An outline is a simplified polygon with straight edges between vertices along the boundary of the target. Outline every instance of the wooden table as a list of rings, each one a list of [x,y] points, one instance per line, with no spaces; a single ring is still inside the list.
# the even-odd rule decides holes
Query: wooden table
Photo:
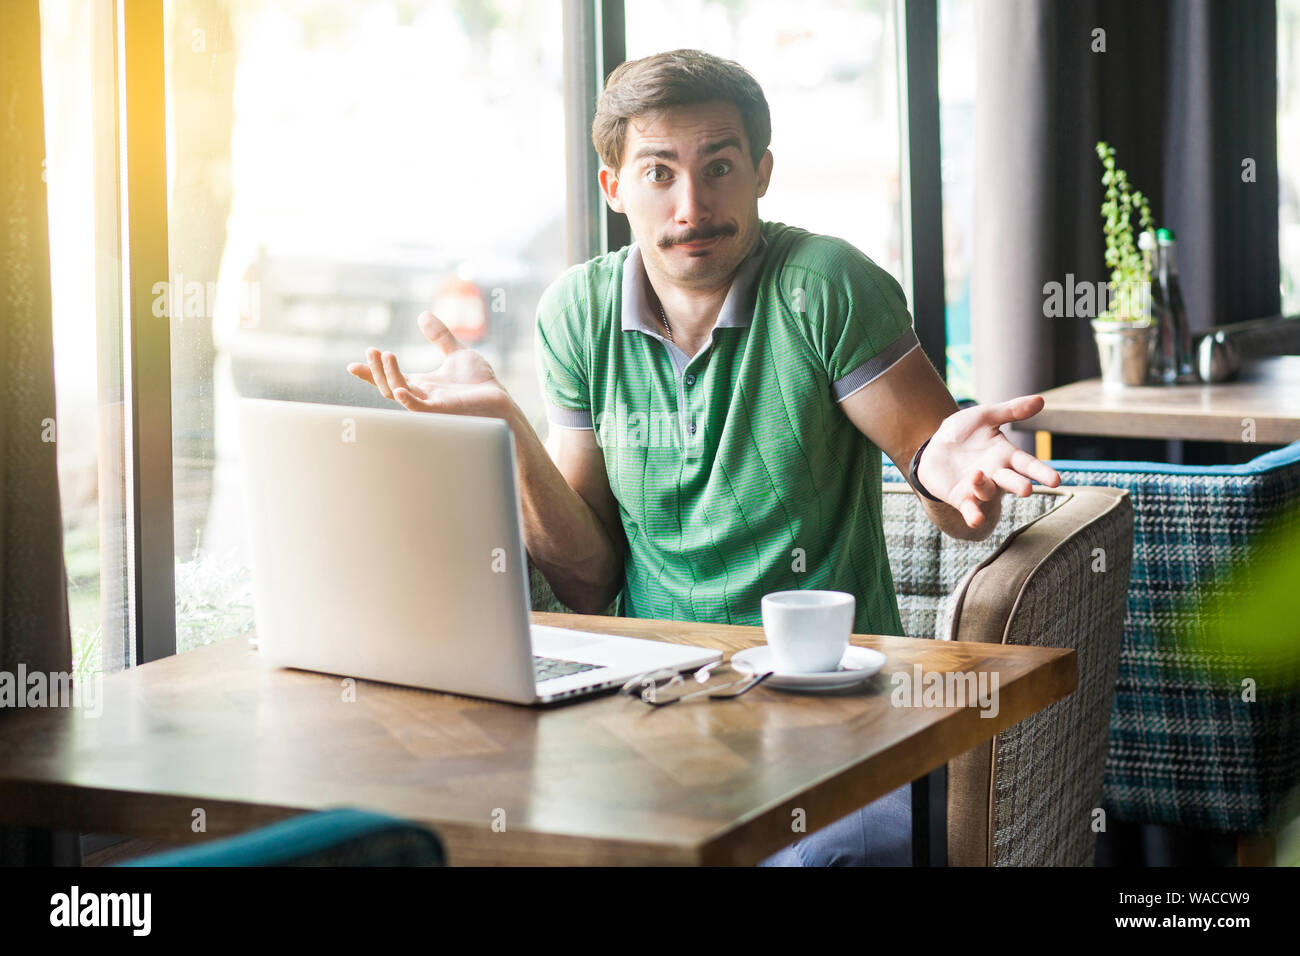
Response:
[[[859,688],[827,694],[793,694],[761,686],[732,701],[690,701],[659,709],[617,694],[548,708],[532,708],[358,681],[351,703],[339,677],[268,668],[241,637],[147,664],[102,680],[103,714],[96,719],[77,709],[15,710],[0,719],[0,822],[127,835],[183,843],[234,834],[303,811],[352,804],[424,823],[441,834],[451,864],[753,864],[797,839],[791,814],[802,808],[808,833],[931,771],[1076,689],[1077,663],[1074,650],[855,635],[852,643],[884,651],[886,668]],[[891,706],[891,673],[911,673],[914,662],[928,671],[999,671],[999,713],[983,719],[976,707],[912,708]],[[760,628],[535,613],[535,622],[704,645],[732,652],[764,642]],[[192,829],[201,815],[206,832]]]
[[[1041,459],[1051,458],[1051,433],[1118,437],[1233,442],[1252,441],[1264,444],[1285,444],[1300,439],[1300,356],[1280,356],[1247,363],[1236,381],[1211,384],[1106,388],[1096,377],[1044,391],[1045,407],[1037,416],[1011,424],[1013,429],[1035,432],[1035,455]]]

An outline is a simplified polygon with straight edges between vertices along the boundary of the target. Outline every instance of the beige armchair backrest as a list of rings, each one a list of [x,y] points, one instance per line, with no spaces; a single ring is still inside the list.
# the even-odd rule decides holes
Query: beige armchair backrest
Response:
[[[1132,556],[1132,508],[1126,491],[1105,487],[1037,488],[1025,499],[1005,495],[1002,521],[986,541],[973,543],[947,537],[930,523],[918,498],[906,485],[885,483],[882,499],[885,531],[905,631],[913,636],[1071,648],[1078,654],[1078,688],[1072,695],[999,734],[991,743],[971,751],[948,764],[948,860],[950,865],[1092,865],[1111,715]]]

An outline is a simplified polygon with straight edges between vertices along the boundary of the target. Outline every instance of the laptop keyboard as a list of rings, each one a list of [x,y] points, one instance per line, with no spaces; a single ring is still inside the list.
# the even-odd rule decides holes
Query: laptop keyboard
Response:
[[[545,657],[534,655],[533,659],[536,680],[540,682],[591,670],[599,669],[604,665],[599,665]]]

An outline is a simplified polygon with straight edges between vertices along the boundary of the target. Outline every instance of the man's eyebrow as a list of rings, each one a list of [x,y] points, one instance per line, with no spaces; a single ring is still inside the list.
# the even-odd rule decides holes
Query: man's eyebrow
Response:
[[[676,161],[679,157],[674,150],[649,146],[645,146],[638,150],[632,157],[633,161],[639,160],[645,158],[655,158]]]
[[[703,151],[703,155],[711,155],[721,151],[729,147],[733,147],[740,151],[741,144],[738,138],[733,135],[709,144]]]
[[[679,157],[676,151],[668,148],[649,146],[644,146],[634,153],[632,160],[636,161],[646,158],[653,158],[671,161],[677,161]],[[730,136],[705,145],[702,155],[709,156],[731,147],[741,150],[741,143],[737,136]]]

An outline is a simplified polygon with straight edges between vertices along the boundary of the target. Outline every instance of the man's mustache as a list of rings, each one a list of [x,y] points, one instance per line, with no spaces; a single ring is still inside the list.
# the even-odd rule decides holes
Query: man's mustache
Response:
[[[734,223],[715,227],[706,227],[688,231],[675,236],[664,236],[657,242],[661,248],[667,248],[673,245],[704,241],[720,236],[734,236],[738,230]]]

